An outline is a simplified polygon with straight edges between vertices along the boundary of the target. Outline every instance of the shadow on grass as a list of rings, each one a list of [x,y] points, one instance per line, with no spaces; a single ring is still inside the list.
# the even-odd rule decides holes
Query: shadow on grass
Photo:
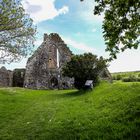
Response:
[[[86,90],[88,91],[80,90],[78,91],[66,92],[59,94],[53,94],[50,96],[56,96],[54,97],[62,98],[75,97],[81,96],[86,94],[90,93],[91,89],[90,91]]]

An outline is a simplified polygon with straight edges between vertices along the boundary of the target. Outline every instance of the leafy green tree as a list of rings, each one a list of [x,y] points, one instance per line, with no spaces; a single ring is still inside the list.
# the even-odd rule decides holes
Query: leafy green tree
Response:
[[[110,52],[110,60],[112,60],[114,58],[116,58],[117,53],[122,52],[127,49],[129,48],[130,49],[132,48],[137,49],[139,45],[140,42],[139,38],[140,32],[140,4],[139,0],[95,0],[95,1],[97,4],[94,9],[94,13],[95,15],[99,15],[102,13],[106,14],[105,15],[102,28],[103,28],[103,32],[105,41],[107,46],[106,51]],[[82,1],[84,0],[80,0]]]
[[[26,56],[30,53],[33,47],[34,37],[34,36],[36,32],[36,28],[33,24],[33,20],[26,14],[24,9],[22,5],[20,0],[0,0],[0,63],[11,62],[15,60],[15,61],[20,59],[21,57]]]
[[[71,60],[72,61],[70,61],[63,67],[62,72],[63,70],[63,75],[66,76],[73,78],[74,78],[75,81],[74,84],[77,89],[81,89],[83,88],[86,81],[87,80],[93,80],[94,84],[95,85],[98,81],[98,77],[102,70],[107,67],[106,62],[102,57],[98,58],[97,57],[97,56],[90,53],[86,53],[82,55],[74,55]]]

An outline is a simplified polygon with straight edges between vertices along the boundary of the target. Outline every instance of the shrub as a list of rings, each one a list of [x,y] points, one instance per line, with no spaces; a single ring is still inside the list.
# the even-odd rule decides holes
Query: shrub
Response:
[[[126,77],[121,80],[124,82],[135,82],[140,81],[140,78],[135,77],[134,75],[130,75],[129,77]]]
[[[131,75],[130,76],[129,75],[130,81],[135,82],[137,81],[137,77],[133,75]]]
[[[130,82],[130,78],[129,77],[125,77],[121,80],[124,82]]]
[[[112,76],[113,80],[121,80],[122,79],[122,75],[118,74],[116,75],[114,75]]]
[[[64,76],[65,76],[69,77],[74,78],[74,84],[75,88],[79,89],[83,89],[85,85],[86,80],[93,80],[94,83],[94,87],[99,81],[99,79],[98,78],[102,72],[107,67],[106,60],[101,57],[99,59],[97,56],[90,53],[86,53],[82,55],[74,55],[68,63],[63,67],[62,71]]]
[[[137,77],[137,82],[140,82],[140,77]]]
[[[113,80],[116,80],[116,76],[114,74],[112,77]]]
[[[122,78],[122,76],[121,75],[117,75],[116,78],[116,80],[121,80]]]

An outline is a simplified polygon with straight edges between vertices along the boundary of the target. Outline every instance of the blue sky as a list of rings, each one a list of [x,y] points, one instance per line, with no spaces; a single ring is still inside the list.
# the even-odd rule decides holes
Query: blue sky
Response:
[[[96,55],[101,56],[108,57],[108,53],[106,52],[105,51],[105,45],[103,37],[102,30],[103,15],[99,16],[94,16],[93,13],[93,8],[95,5],[94,0],[85,0],[84,2],[80,2],[80,0],[23,0],[22,2],[27,13],[29,13],[34,22],[37,26],[37,32],[38,30],[37,39],[35,43],[37,48],[40,45],[43,39],[43,34],[46,33],[58,33],[75,55],[76,54],[80,54],[86,52],[91,52]],[[128,50],[124,53],[118,55],[118,59],[110,63],[109,70],[112,72],[123,71],[127,71],[140,70],[140,62],[139,64],[140,56],[140,49],[136,50]],[[19,68],[23,67],[24,68],[26,64],[27,58],[26,58],[21,61],[22,62],[17,63],[13,63],[9,65],[8,64],[4,65],[9,69]]]

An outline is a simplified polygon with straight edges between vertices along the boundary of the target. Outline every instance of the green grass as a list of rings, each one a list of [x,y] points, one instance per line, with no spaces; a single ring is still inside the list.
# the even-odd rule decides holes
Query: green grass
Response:
[[[106,140],[135,140],[140,138],[140,83],[128,83],[116,82],[112,84],[106,83],[102,83],[98,86],[91,92],[80,92],[76,90],[33,90],[18,88],[0,88],[0,140],[99,140],[97,139]]]

